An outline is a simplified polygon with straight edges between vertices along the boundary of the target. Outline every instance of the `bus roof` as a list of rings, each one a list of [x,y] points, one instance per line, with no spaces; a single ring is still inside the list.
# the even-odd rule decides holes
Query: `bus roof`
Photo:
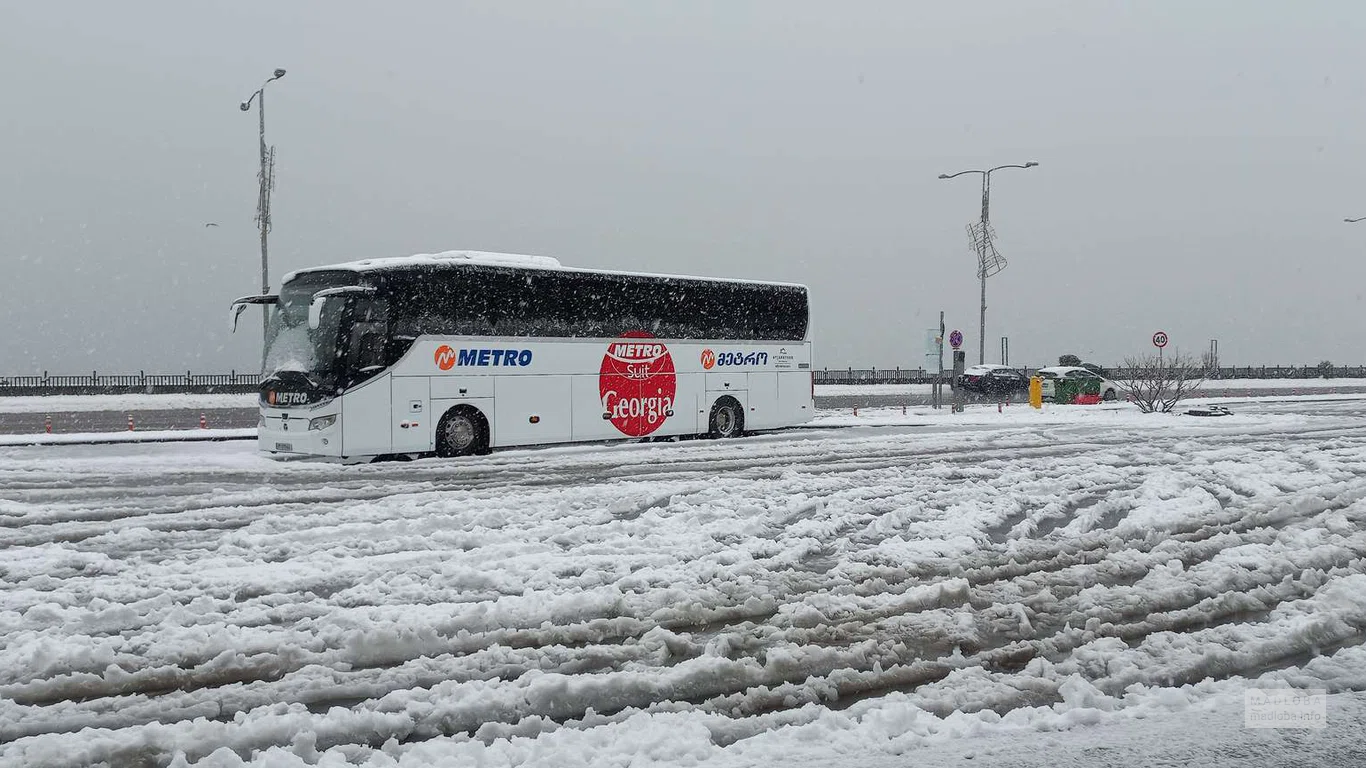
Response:
[[[555,258],[542,256],[458,250],[398,257],[385,257],[312,267],[292,271],[284,276],[282,284],[301,274],[326,271],[348,271],[361,272],[384,271],[401,271],[417,267],[457,268],[473,265],[600,274],[628,275],[648,277],[783,286],[806,289],[803,285],[793,283],[638,272],[570,267],[565,267]]]

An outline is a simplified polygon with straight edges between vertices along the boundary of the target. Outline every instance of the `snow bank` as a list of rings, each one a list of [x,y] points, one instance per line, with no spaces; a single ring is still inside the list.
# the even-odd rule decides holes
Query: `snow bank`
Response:
[[[131,431],[87,433],[34,434],[0,435],[0,446],[42,446],[96,444],[215,441],[230,440],[255,440],[258,432],[255,428],[236,429],[194,429]]]
[[[1317,392],[1330,393],[1334,390],[1366,389],[1366,379],[1227,379],[1206,381],[1202,389],[1208,390],[1229,391],[1234,393],[1261,390],[1303,390],[1308,393]],[[926,395],[931,394],[931,384],[816,384],[814,393],[819,397],[869,395],[873,396]],[[946,398],[951,398],[951,393],[946,385]]]
[[[195,410],[257,407],[260,399],[256,393],[239,394],[137,394],[115,395],[69,395],[0,397],[0,413],[50,413],[141,410]]]

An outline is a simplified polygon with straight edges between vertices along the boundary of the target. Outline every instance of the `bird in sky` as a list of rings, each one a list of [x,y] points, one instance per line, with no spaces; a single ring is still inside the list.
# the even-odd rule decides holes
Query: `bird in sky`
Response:
[[[209,222],[204,225],[206,228],[209,227],[216,227],[220,226],[218,224],[213,222]]]

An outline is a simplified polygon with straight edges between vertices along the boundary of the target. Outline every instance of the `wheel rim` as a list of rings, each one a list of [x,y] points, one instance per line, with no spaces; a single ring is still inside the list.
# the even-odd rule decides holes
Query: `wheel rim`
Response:
[[[717,413],[717,430],[719,434],[729,435],[733,427],[734,420],[731,410],[728,406],[722,406]]]
[[[463,416],[456,416],[448,422],[445,432],[447,441],[453,450],[458,452],[466,450],[474,443],[476,436],[474,426],[468,418]]]

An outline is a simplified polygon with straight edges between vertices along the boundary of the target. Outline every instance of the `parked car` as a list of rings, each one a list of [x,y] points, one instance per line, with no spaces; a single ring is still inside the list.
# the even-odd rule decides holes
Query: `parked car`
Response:
[[[964,391],[985,396],[1000,397],[1027,397],[1029,384],[1029,380],[1022,371],[1002,365],[985,364],[971,366],[965,369],[960,379],[960,386]]]
[[[1085,381],[1090,380],[1099,380],[1101,399],[1105,401],[1115,401],[1119,399],[1119,388],[1114,382],[1086,368],[1075,366],[1057,366],[1039,369],[1037,374],[1042,380],[1042,396],[1044,400],[1053,400],[1056,381],[1060,379]]]

